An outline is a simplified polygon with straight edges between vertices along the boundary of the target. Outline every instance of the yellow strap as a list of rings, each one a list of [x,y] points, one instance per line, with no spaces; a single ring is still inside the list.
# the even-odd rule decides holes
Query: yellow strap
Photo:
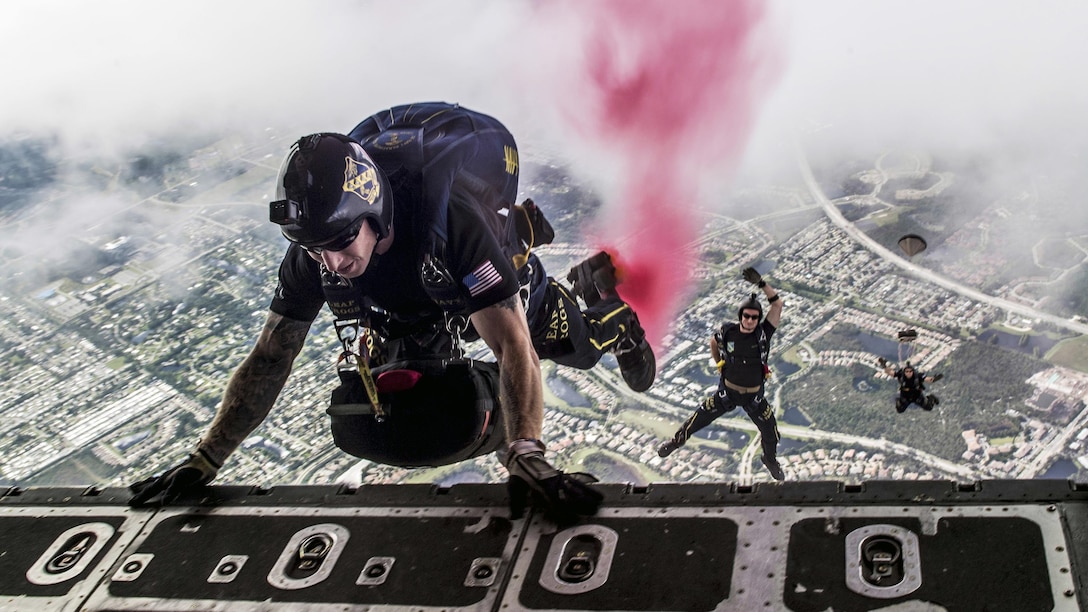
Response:
[[[520,211],[525,217],[530,234],[528,244],[524,254],[516,254],[512,256],[512,261],[517,271],[527,263],[527,260],[535,241],[535,234],[531,220],[525,207],[521,205],[514,205],[514,210]],[[516,233],[516,221],[515,223],[515,235]]]
[[[374,408],[375,414],[378,417],[385,416],[381,406],[378,395],[375,382],[368,364],[362,358],[357,358],[358,369],[369,399]]]

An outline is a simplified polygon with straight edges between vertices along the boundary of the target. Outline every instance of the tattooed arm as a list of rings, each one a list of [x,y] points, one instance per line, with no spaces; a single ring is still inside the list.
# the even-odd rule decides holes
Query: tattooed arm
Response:
[[[528,439],[540,440],[542,434],[543,412],[543,391],[539,359],[532,345],[530,334],[520,300],[516,295],[474,313],[469,317],[482,338],[497,356],[500,372],[500,400],[507,421],[507,440]]]
[[[541,440],[543,421],[543,391],[539,359],[533,348],[530,334],[520,299],[515,296],[470,315],[475,327],[497,356],[500,370],[500,398],[507,422],[507,439],[509,443],[504,462],[510,476],[507,483],[511,518],[520,518],[528,506],[542,500],[546,514],[560,522],[565,522],[579,515],[593,515],[604,497],[601,493],[587,486],[597,479],[584,473],[568,474],[554,467],[545,457],[546,447]]]
[[[216,415],[208,431],[197,447],[221,465],[249,434],[259,426],[269,413],[288,377],[294,361],[302,347],[311,323],[284,317],[270,311],[267,320],[254,348],[231,377]]]

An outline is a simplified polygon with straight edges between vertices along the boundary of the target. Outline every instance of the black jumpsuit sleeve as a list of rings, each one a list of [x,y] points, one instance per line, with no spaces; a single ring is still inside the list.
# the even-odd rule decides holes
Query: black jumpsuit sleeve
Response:
[[[270,307],[271,311],[289,318],[302,321],[314,321],[326,301],[321,287],[319,264],[307,255],[304,250],[292,243],[281,262],[278,275],[278,283]]]

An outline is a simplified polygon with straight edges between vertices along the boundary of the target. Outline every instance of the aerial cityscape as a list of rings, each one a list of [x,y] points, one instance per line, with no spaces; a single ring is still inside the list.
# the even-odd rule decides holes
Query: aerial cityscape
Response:
[[[1032,245],[1035,289],[1013,270],[991,298],[980,295],[972,264],[943,258],[935,271],[928,258],[981,234],[998,235],[1012,213],[1000,197],[963,225],[930,231],[930,249],[910,259],[877,230],[883,217],[898,218],[890,236],[952,201],[958,206],[972,194],[970,180],[923,153],[882,152],[848,175],[814,167],[799,153],[797,180],[792,184],[742,186],[730,196],[753,214],[741,218],[703,210],[696,289],[658,349],[658,378],[647,394],[634,394],[620,380],[611,357],[589,372],[547,364],[545,436],[559,466],[593,473],[606,482],[729,481],[748,483],[770,478],[758,464],[759,434],[739,409],[713,424],[670,457],[657,457],[656,447],[717,385],[706,341],[749,291],[738,270],[753,264],[780,287],[786,307],[774,344],[770,396],[779,418],[780,455],[788,480],[1080,478],[1088,471],[1088,374],[1083,313],[1071,314],[1062,299],[1047,299],[1046,280],[1067,277],[1088,258],[1085,228],[1073,228],[1045,239],[1063,248]],[[0,479],[7,485],[122,485],[167,466],[192,448],[214,413],[227,378],[260,329],[284,241],[263,217],[279,151],[290,138],[270,133],[266,143],[227,138],[188,152],[114,170],[114,181],[128,181],[140,195],[119,213],[87,225],[75,257],[45,275],[27,273],[27,253],[7,248],[0,306],[0,339],[5,357],[0,372]],[[362,483],[500,481],[505,471],[492,456],[443,468],[410,470],[374,464],[346,455],[331,443],[324,408],[335,377],[336,341],[330,318],[317,323],[275,411],[223,468],[217,481],[225,484]],[[595,198],[552,159],[524,159],[523,189],[553,221],[559,238],[538,252],[551,270],[563,270],[592,252],[578,225]],[[894,413],[895,385],[875,363],[879,356],[946,376],[930,389],[942,398],[937,410]],[[16,202],[4,216],[14,228],[44,204]],[[975,254],[1006,270],[1003,260],[1020,256],[992,244]],[[9,140],[7,150],[32,154],[40,142]],[[901,329],[917,329],[917,341],[897,342]],[[65,186],[43,191],[46,200],[64,197]],[[478,342],[474,354],[487,359],[487,348]]]
[[[638,315],[654,340],[658,377],[647,393],[631,393],[610,355],[588,372],[544,362],[545,442],[555,466],[619,483],[767,481],[756,427],[741,409],[719,418],[666,458],[656,451],[718,385],[708,339],[753,291],[741,271],[752,266],[779,290],[785,309],[771,344],[767,397],[779,421],[779,455],[787,481],[1088,478],[1088,209],[1083,202],[1087,89],[1073,75],[1084,52],[1083,9],[1072,2],[1034,11],[1015,4],[703,2],[684,12],[663,3],[468,2],[478,10],[420,0],[263,11],[209,5],[168,16],[139,3],[62,10],[21,3],[6,15],[8,56],[22,56],[47,31],[81,52],[50,50],[3,66],[5,82],[23,84],[8,95],[0,138],[0,462],[0,485],[121,487],[167,469],[191,452],[216,412],[227,380],[254,343],[265,319],[286,242],[268,215],[280,161],[300,134],[348,128],[376,110],[411,101],[444,100],[496,115],[518,138],[520,197],[532,198],[555,227],[556,240],[535,250],[555,278],[603,247],[668,279],[673,305]],[[440,468],[406,469],[364,462],[335,448],[325,412],[336,377],[337,342],[330,313],[322,312],[273,411],[217,474],[222,485],[503,482],[506,470],[491,456]],[[896,385],[879,360],[942,377],[926,386],[940,404],[895,412]],[[282,45],[312,30],[327,40],[357,40],[366,78],[345,78],[344,49],[337,44]],[[925,250],[901,250],[905,235],[925,240]],[[479,341],[468,348],[476,359],[494,358]],[[135,22],[160,23],[159,34],[128,26]],[[383,25],[359,37],[358,23]],[[648,237],[681,236],[665,247]],[[406,30],[422,42],[405,45]]]

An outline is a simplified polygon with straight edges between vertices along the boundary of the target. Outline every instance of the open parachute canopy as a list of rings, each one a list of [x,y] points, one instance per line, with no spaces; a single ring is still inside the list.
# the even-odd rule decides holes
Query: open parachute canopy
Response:
[[[908,258],[913,256],[923,251],[927,248],[927,243],[922,237],[915,234],[908,234],[901,237],[898,241],[898,245],[902,251],[906,254]]]
[[[914,329],[909,328],[898,331],[897,336],[899,344],[898,356],[901,363],[910,359],[913,351],[912,342],[918,338],[918,332]]]

